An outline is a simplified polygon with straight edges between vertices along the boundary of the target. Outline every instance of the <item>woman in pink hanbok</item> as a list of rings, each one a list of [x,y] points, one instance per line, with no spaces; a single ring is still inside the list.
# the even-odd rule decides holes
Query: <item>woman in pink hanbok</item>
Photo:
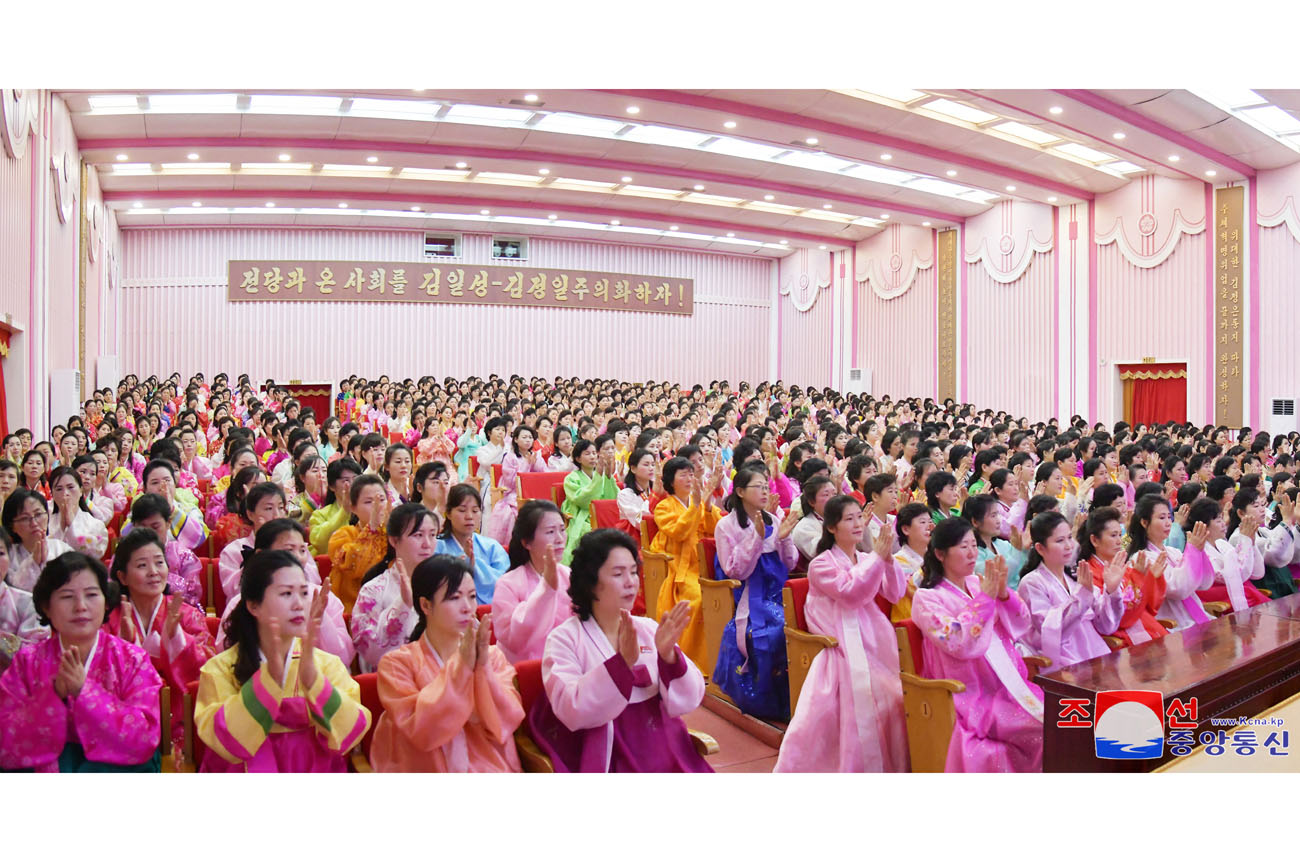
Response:
[[[401,504],[389,514],[386,527],[387,549],[384,557],[366,573],[352,611],[351,633],[365,672],[374,671],[385,654],[406,645],[418,619],[411,593],[410,578],[419,563],[433,555],[437,540],[438,522],[432,513],[418,502]]]
[[[713,772],[705,760],[696,752],[681,717],[699,707],[705,692],[703,675],[677,644],[691,618],[689,602],[680,601],[658,622],[629,614],[639,586],[637,547],[627,535],[615,529],[597,529],[585,535],[574,550],[569,591],[576,614],[554,629],[547,639],[542,660],[544,695],[529,710],[528,725],[535,741],[549,755],[557,772]]]
[[[371,751],[371,760],[377,772],[519,772],[521,768],[513,736],[525,715],[514,683],[515,671],[498,648],[490,645],[491,615],[475,621],[476,598],[472,573],[463,559],[439,554],[422,561],[410,576],[410,591],[418,606],[417,621],[407,644],[384,656],[379,665],[377,687],[385,712],[377,724]]]
[[[438,460],[448,467],[452,485],[458,483],[455,473],[454,455],[456,450],[454,441],[443,428],[443,424],[437,416],[430,416],[424,424],[423,435],[415,445],[417,466]]]
[[[946,772],[1034,772],[1042,770],[1043,691],[1028,681],[1027,669],[1014,644],[1029,631],[1033,618],[1021,598],[1008,590],[1006,564],[1000,556],[987,559],[982,577],[974,573],[978,550],[972,526],[962,518],[949,518],[936,525],[922,568],[922,579],[913,599],[912,618],[925,637],[922,653],[927,677],[959,680],[967,688],[953,697],[957,717],[945,766]]]
[[[500,479],[501,497],[492,510],[485,534],[497,541],[504,547],[509,544],[513,528],[518,512],[518,474],[547,471],[547,466],[541,454],[532,450],[535,434],[531,427],[521,425],[513,431],[511,445],[502,460],[502,469]]]
[[[1128,529],[1128,553],[1131,565],[1140,573],[1146,570],[1146,562],[1154,563],[1163,552],[1167,564],[1165,568],[1166,592],[1158,613],[1159,617],[1175,621],[1175,630],[1210,621],[1214,618],[1205,610],[1197,594],[1198,590],[1208,589],[1213,585],[1214,572],[1203,548],[1208,536],[1208,527],[1203,523],[1194,524],[1187,534],[1185,547],[1181,550],[1166,543],[1174,521],[1169,501],[1159,494],[1138,498]]]
[[[1029,526],[1033,544],[1016,591],[1025,602],[1031,614],[1031,627],[1023,639],[1023,644],[1052,661],[1048,671],[1107,654],[1111,651],[1103,637],[1117,630],[1126,608],[1122,583],[1125,572],[1125,555],[1119,554],[1105,566],[1101,591],[1094,586],[1091,570],[1085,569],[1080,580],[1066,571],[1076,554],[1068,520],[1059,512],[1049,511],[1035,517]]]
[[[42,572],[33,593],[34,606],[53,632],[48,639],[22,648],[0,679],[0,769],[45,772],[157,772],[160,768],[160,723],[159,692],[162,682],[146,652],[102,630],[111,585],[103,563],[71,551],[50,562]]]
[[[187,603],[201,609],[204,603],[206,592],[202,577],[202,564],[194,552],[183,547],[171,537],[169,531],[171,507],[163,497],[156,494],[144,494],[135,500],[130,513],[132,532],[138,529],[150,529],[164,542],[168,569],[168,583],[172,592],[179,594]]]
[[[48,629],[41,625],[33,604],[31,593],[10,585],[7,580],[10,561],[9,551],[11,542],[7,533],[0,529],[0,673],[7,669],[13,657],[23,646],[43,640],[49,635]]]
[[[877,594],[893,604],[905,595],[905,577],[892,558],[893,535],[879,532],[869,555],[857,550],[867,530],[862,508],[851,495],[833,497],[824,508],[823,535],[808,571],[809,590],[805,613],[812,631],[837,638],[839,646],[820,652],[813,662],[781,747],[775,772],[907,772],[909,764],[897,641],[893,627],[876,602]]]
[[[566,529],[560,509],[549,500],[529,500],[520,510],[508,548],[511,567],[496,583],[492,606],[496,644],[512,664],[525,660],[542,658],[547,638],[554,628],[574,615],[569,594],[570,568],[559,564],[566,544]]]

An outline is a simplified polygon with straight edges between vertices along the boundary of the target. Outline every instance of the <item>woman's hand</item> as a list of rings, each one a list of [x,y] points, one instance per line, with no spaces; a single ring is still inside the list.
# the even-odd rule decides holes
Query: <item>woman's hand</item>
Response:
[[[404,607],[409,608],[413,607],[413,596],[410,575],[406,568],[399,558],[395,558],[393,566],[397,579],[401,600]]]
[[[183,602],[179,595],[174,595],[168,601],[167,615],[164,622],[163,631],[163,638],[169,642],[175,638],[183,610]]]
[[[1124,553],[1121,549],[1106,565],[1103,574],[1103,585],[1107,593],[1113,593],[1119,586],[1123,579],[1127,566],[1127,561]]]
[[[661,619],[655,635],[655,645],[661,659],[667,664],[671,664],[676,661],[677,645],[691,618],[690,605],[688,601],[683,600],[679,602],[668,612]],[[627,620],[631,626],[630,615]]]
[[[620,619],[617,637],[617,650],[629,669],[634,668],[639,660],[640,649],[638,636],[629,611],[625,610],[620,610]]]
[[[548,588],[552,591],[558,590],[558,576],[557,561],[553,548],[548,545],[543,547],[541,552],[542,564],[542,576]]]
[[[477,658],[477,622],[472,620],[461,635],[458,646],[458,654],[462,664],[466,667],[472,668],[476,666]]]
[[[54,681],[54,690],[61,699],[77,698],[86,678],[86,670],[78,649],[75,645],[64,650],[60,658],[60,665]]]
[[[1278,507],[1282,517],[1282,522],[1286,525],[1294,527],[1296,524],[1296,503],[1288,494],[1284,493],[1279,497]]]
[[[783,540],[789,537],[793,530],[800,520],[802,516],[799,512],[792,507],[790,511],[785,515],[778,529],[778,539]]]
[[[279,620],[273,616],[269,621],[268,628],[270,635],[269,646],[265,648],[266,664],[271,678],[278,684],[284,682],[285,664],[289,643],[282,635]]]
[[[1250,514],[1240,522],[1239,530],[1244,538],[1253,540],[1259,528],[1259,519]]]
[[[1198,521],[1193,528],[1191,532],[1187,537],[1187,543],[1193,547],[1199,549],[1203,549],[1206,541],[1208,540],[1208,528],[1206,524]]]
[[[1007,596],[1007,567],[1004,560],[1001,556],[995,556],[985,562],[985,569],[980,581],[981,592],[996,600],[1004,600]]]
[[[119,616],[119,635],[121,639],[129,643],[138,643],[131,601],[125,597],[120,601]]]

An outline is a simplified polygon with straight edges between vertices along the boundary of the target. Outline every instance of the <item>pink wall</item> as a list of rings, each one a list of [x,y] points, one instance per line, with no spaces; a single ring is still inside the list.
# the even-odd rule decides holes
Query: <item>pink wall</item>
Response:
[[[854,287],[859,305],[857,344],[859,366],[872,371],[871,394],[896,396],[935,396],[936,269],[934,259],[934,235],[929,229],[895,225],[857,245]]]
[[[779,270],[779,352],[778,377],[788,385],[830,387],[833,378],[834,360],[832,356],[835,294],[831,286],[832,279],[838,279],[838,264],[833,264],[832,253],[816,250],[800,250],[781,260]]]
[[[66,223],[59,220],[52,173],[46,170],[51,188],[45,219],[47,223],[48,301],[49,370],[77,368],[78,316],[78,212],[76,207]],[[78,198],[80,182],[76,140],[66,106],[58,97],[50,97],[51,110],[48,127],[52,155],[59,156],[66,151],[74,155],[71,182]]]
[[[635,381],[666,379],[688,383],[716,378],[762,380],[768,364],[767,329],[772,262],[764,259],[642,247],[534,238],[529,243],[529,263],[541,267],[581,267],[694,278],[696,298],[693,317],[577,310],[492,307],[359,304],[232,304],[225,301],[226,260],[248,258],[351,258],[404,261],[422,261],[423,232],[350,230],[195,228],[124,230],[122,372],[167,374],[173,371],[248,372],[255,378],[338,380],[349,374],[411,376],[489,374],[609,376]],[[465,234],[462,262],[488,263],[490,250],[489,235]]]
[[[977,406],[1003,410],[1032,419],[1045,419],[1055,415],[1053,369],[1055,345],[1054,284],[1054,254],[1050,253],[1033,253],[1028,267],[1017,280],[1006,284],[994,280],[982,263],[967,264],[968,296],[969,378],[968,399]]]
[[[1121,415],[1120,390],[1115,364],[1150,357],[1163,361],[1186,361],[1188,365],[1187,420],[1203,424],[1211,420],[1205,398],[1212,372],[1206,360],[1206,329],[1213,326],[1206,321],[1206,187],[1201,182],[1146,176],[1096,200],[1097,220],[1098,351],[1097,360],[1098,420],[1112,423]]]
[[[1297,349],[1296,323],[1300,321],[1300,243],[1286,224],[1260,230],[1261,273],[1261,333],[1260,394],[1263,404],[1261,415],[1263,425],[1267,426],[1272,399],[1300,399],[1300,353]]]

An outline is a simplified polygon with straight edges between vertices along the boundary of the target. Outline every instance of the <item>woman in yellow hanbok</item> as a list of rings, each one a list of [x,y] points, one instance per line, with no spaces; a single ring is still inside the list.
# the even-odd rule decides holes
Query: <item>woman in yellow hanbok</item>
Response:
[[[715,659],[705,659],[704,635],[701,608],[700,571],[701,565],[698,559],[698,545],[701,538],[711,537],[723,512],[709,503],[709,492],[716,488],[721,479],[722,468],[717,466],[707,478],[697,474],[689,459],[676,457],[666,463],[663,470],[664,488],[672,492],[653,509],[657,530],[649,550],[670,554],[672,558],[668,565],[668,574],[661,588],[657,610],[670,610],[680,601],[688,601],[691,606],[691,619],[679,642],[681,649],[701,669],[712,670]]]

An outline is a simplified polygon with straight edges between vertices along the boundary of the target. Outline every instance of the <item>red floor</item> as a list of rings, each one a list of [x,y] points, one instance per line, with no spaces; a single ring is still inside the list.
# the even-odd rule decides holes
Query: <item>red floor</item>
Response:
[[[770,773],[776,762],[777,749],[766,744],[705,708],[701,707],[685,716],[685,722],[689,728],[702,731],[714,737],[719,745],[719,752],[706,758],[716,772],[735,773]]]

